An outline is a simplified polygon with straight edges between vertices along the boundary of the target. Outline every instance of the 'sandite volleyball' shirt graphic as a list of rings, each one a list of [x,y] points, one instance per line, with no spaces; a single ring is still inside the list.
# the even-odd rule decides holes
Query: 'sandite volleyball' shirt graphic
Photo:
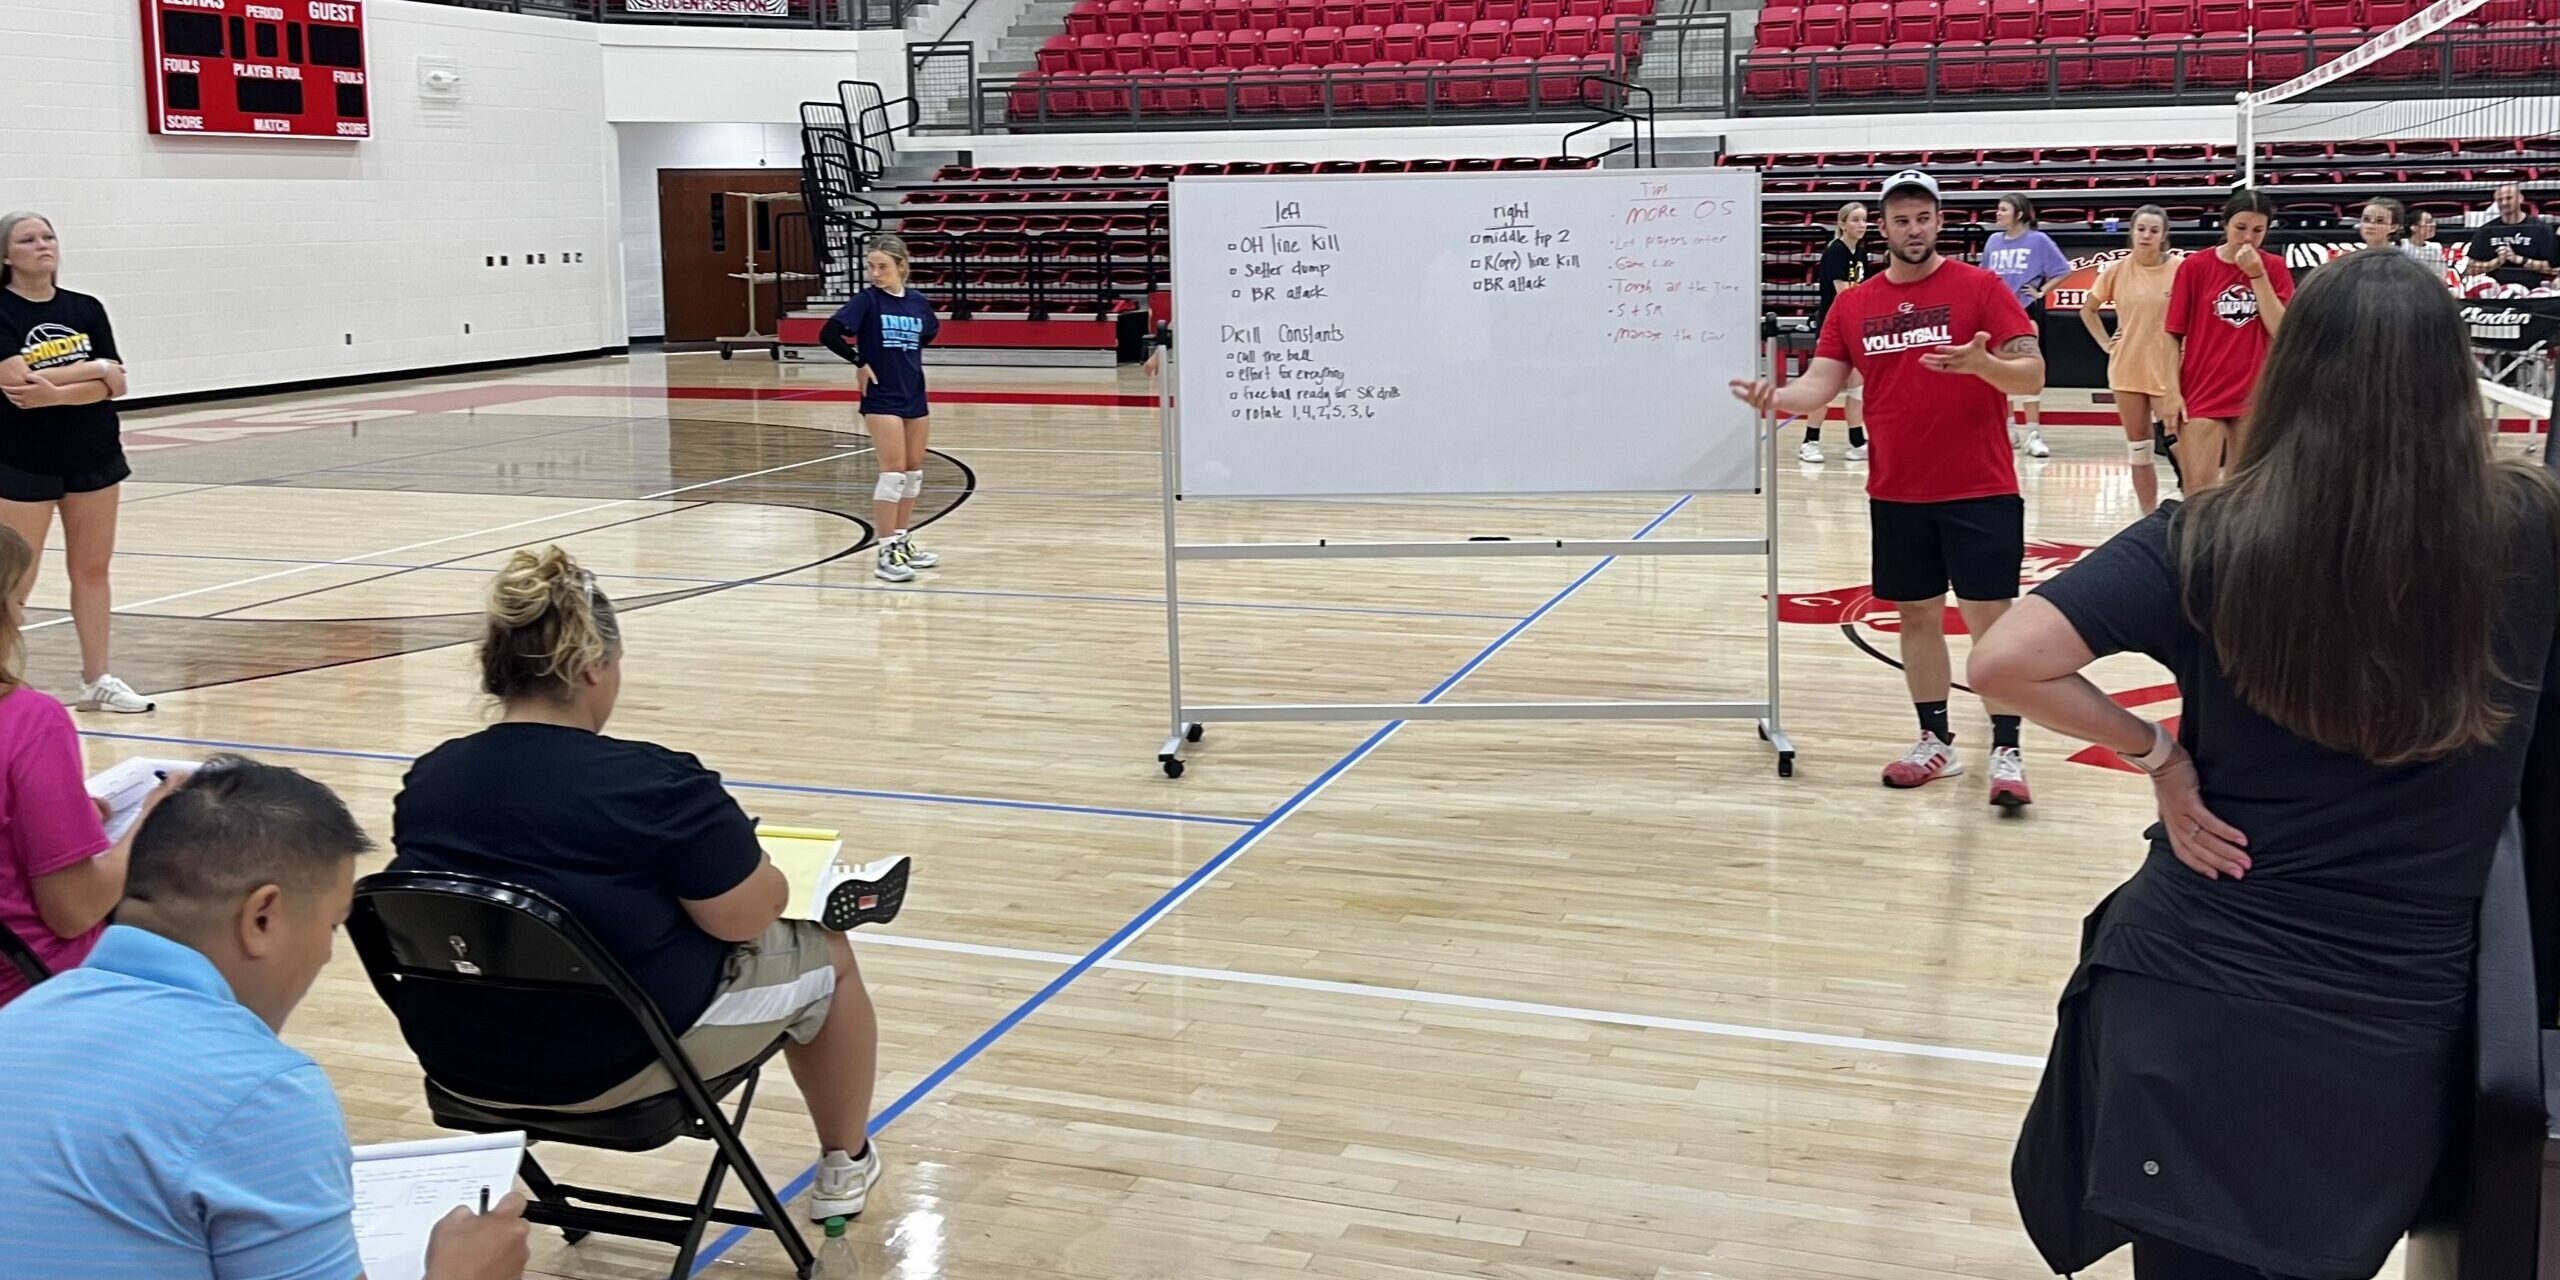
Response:
[[[1871,357],[1953,345],[1951,321],[1952,307],[1948,305],[1920,307],[1905,301],[1894,313],[1867,318],[1861,325],[1861,353]]]
[[[58,323],[40,323],[30,328],[18,354],[23,357],[30,370],[38,371],[81,363],[93,358],[93,344],[89,334]]]
[[[2245,281],[2227,287],[2214,299],[2213,310],[2217,317],[2235,328],[2244,327],[2259,316],[2259,306],[2253,285]]]

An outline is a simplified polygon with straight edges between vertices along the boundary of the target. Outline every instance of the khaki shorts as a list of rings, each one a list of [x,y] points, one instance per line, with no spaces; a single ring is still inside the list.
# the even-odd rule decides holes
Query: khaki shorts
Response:
[[[806,1045],[819,1033],[831,1004],[837,975],[825,928],[810,920],[780,919],[756,939],[731,949],[726,973],[710,1005],[678,1041],[706,1082],[755,1060],[781,1035]],[[608,1111],[675,1090],[675,1082],[662,1063],[652,1062],[632,1077],[587,1101],[543,1109],[574,1114]]]

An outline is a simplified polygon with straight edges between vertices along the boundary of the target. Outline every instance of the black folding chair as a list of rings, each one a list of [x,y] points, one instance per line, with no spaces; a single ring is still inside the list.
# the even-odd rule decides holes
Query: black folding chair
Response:
[[[2469,1033],[2473,1086],[2459,1116],[2459,1136],[2447,1151],[2426,1205],[2410,1233],[2405,1267],[2410,1280],[2531,1280],[2543,1273],[2540,1221],[2546,1194],[2545,1149],[2552,1128],[2546,1096],[2546,1043],[2555,1036],[2536,1015],[2535,925],[2528,896],[2527,851],[2524,821],[2512,817],[2498,845],[2479,909]]]
[[[617,1003],[631,1015],[676,1084],[672,1091],[605,1112],[570,1114],[534,1105],[492,1105],[463,1098],[438,1083],[429,1063],[425,1089],[433,1120],[442,1127],[473,1132],[523,1131],[533,1140],[634,1152],[656,1149],[679,1137],[706,1139],[716,1148],[698,1199],[690,1204],[553,1182],[528,1149],[520,1173],[535,1198],[526,1211],[529,1221],[561,1228],[573,1244],[592,1231],[677,1245],[671,1280],[689,1276],[706,1227],[715,1222],[772,1231],[804,1280],[815,1270],[812,1252],[740,1139],[761,1067],[785,1041],[780,1037],[746,1066],[707,1081],[699,1074],[655,1005],[577,920],[543,894],[483,877],[428,872],[386,872],[367,877],[357,885],[348,931],[379,994],[395,1012],[407,984],[430,983],[557,993]],[[754,1212],[718,1207],[718,1191],[733,1169],[755,1205]],[[738,1094],[734,1117],[724,1117],[718,1103],[733,1090]]]

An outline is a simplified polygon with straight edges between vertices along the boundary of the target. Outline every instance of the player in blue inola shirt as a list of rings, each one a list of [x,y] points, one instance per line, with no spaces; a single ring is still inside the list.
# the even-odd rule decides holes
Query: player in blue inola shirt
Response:
[[[874,576],[889,582],[912,582],[918,569],[934,568],[939,557],[914,545],[909,531],[916,500],[922,489],[930,419],[921,349],[938,335],[938,320],[927,297],[907,285],[912,266],[906,243],[896,235],[872,235],[864,258],[869,286],[858,291],[822,329],[820,342],[856,366],[863,395],[861,409],[880,470],[874,496],[874,524],[880,543]]]

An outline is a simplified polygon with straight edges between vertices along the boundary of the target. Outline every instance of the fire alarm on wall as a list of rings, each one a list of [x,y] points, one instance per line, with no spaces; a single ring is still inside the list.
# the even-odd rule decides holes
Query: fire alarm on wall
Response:
[[[423,98],[451,99],[459,96],[463,81],[462,70],[457,60],[447,58],[421,57],[417,60],[419,92]]]

